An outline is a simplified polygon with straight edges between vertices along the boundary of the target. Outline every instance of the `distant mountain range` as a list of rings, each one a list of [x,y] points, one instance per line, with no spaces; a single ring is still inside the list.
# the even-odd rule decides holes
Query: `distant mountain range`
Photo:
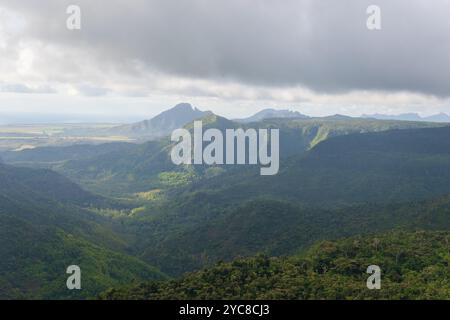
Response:
[[[202,111],[194,107],[188,103],[180,103],[174,107],[150,119],[130,124],[120,125],[104,129],[87,129],[66,130],[63,135],[88,136],[125,136],[135,140],[145,141],[154,140],[170,135],[173,130],[180,128],[195,120],[207,118],[209,116],[216,116],[210,111]],[[265,109],[248,118],[234,120],[238,123],[243,123],[258,122],[267,119],[277,118],[284,119],[308,119],[311,118],[296,111],[268,109]]]
[[[240,119],[236,119],[235,121],[243,123],[257,122],[265,119],[276,118],[293,118],[306,119],[310,118],[310,117],[300,113],[296,111],[287,110],[265,109],[263,110],[258,112],[252,116],[247,118]]]
[[[108,134],[113,135],[121,135],[148,139],[151,138],[158,138],[169,135],[174,129],[180,128],[193,121],[211,115],[215,115],[210,111],[202,111],[194,107],[188,103],[180,103],[174,107],[158,115],[151,119],[131,124],[123,125],[111,128],[107,130]],[[250,117],[241,119],[237,119],[234,121],[241,123],[248,123],[261,121],[267,119],[277,118],[290,119],[308,119],[311,118],[296,111],[269,109],[264,109]]]
[[[109,135],[134,137],[140,140],[151,140],[163,137],[169,135],[173,130],[184,126],[192,121],[206,117],[209,115],[215,115],[210,111],[202,111],[194,107],[188,103],[180,103],[174,107],[156,116],[152,119],[106,129],[105,133]],[[247,123],[258,122],[269,119],[313,119],[313,117],[308,116],[299,112],[285,109],[281,110],[268,108],[260,111],[252,116],[233,120],[238,123]],[[433,122],[441,122],[445,123],[450,122],[450,117],[446,114],[442,113],[426,117],[422,117],[418,114],[414,113],[407,113],[398,115],[386,115],[382,114],[364,115],[361,117],[382,120],[414,121]],[[320,118],[326,120],[347,120],[352,119],[352,117],[339,114]]]
[[[435,115],[425,117],[421,117],[419,114],[415,113],[406,113],[402,114],[396,115],[374,114],[370,115],[365,115],[365,114],[360,117],[365,118],[370,118],[382,120],[392,120],[413,121],[437,122],[450,122],[450,116],[444,113],[440,113]]]
[[[120,124],[114,116],[110,115],[100,115],[63,114],[13,113],[0,112],[0,125],[15,124],[52,124],[75,123],[113,123],[119,123],[107,132],[104,128],[103,132],[95,129],[95,134],[105,135],[106,134],[149,136],[156,138],[166,135],[173,129],[181,127],[194,120],[213,113],[210,111],[202,111],[194,107],[188,103],[180,103],[148,120],[136,121],[139,117],[135,115],[121,116],[120,120]],[[266,108],[249,117],[233,119],[233,121],[241,123],[247,123],[256,122],[268,119],[302,119],[319,118],[331,120],[346,119],[353,118],[350,116],[337,114],[323,117],[317,117],[309,116],[293,110],[283,109]],[[423,117],[416,113],[404,113],[395,115],[374,113],[376,114],[363,114],[360,118],[369,118],[381,120],[417,121],[450,123],[450,115],[443,113]],[[72,128],[69,133],[80,134],[92,133],[85,130],[78,132]]]

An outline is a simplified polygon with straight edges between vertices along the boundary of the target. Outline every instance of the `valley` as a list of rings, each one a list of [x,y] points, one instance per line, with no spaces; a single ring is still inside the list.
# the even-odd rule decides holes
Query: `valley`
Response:
[[[446,124],[366,119],[271,118],[247,124],[207,113],[200,118],[205,128],[215,128],[222,132],[229,128],[280,129],[280,172],[273,176],[260,176],[259,166],[207,165],[174,165],[170,155],[174,143],[168,136],[139,143],[115,142],[92,144],[53,145],[0,153],[0,217],[2,229],[2,256],[6,257],[0,264],[1,298],[50,298],[71,299],[100,298],[153,299],[279,298],[286,299],[413,298],[449,298],[445,283],[432,282],[434,290],[429,291],[420,270],[432,270],[431,280],[448,271],[448,252],[443,251],[450,228],[450,128]],[[359,262],[352,261],[347,250],[332,253],[333,266],[322,270],[315,262],[304,272],[297,269],[300,261],[318,261],[331,252],[313,249],[347,246],[357,241],[373,241],[383,238],[385,251],[367,253],[365,245],[352,248]],[[377,294],[362,291],[364,269],[375,260],[389,270],[387,290]],[[79,263],[89,285],[78,293],[65,290],[65,266]],[[220,274],[236,274],[242,277],[241,272],[262,275],[237,283],[228,283],[231,278],[221,278]],[[231,292],[211,292],[206,290],[215,281],[226,283]],[[419,238],[428,246],[438,245],[440,251],[430,258],[418,243]],[[391,245],[407,259],[393,264]],[[190,132],[195,128],[190,119],[183,127]],[[416,259],[420,267],[411,270],[410,262]],[[322,291],[329,282],[335,291]],[[265,278],[267,264],[273,277]],[[281,277],[280,270],[288,272],[287,280]],[[192,109],[192,117],[197,116],[198,110]]]

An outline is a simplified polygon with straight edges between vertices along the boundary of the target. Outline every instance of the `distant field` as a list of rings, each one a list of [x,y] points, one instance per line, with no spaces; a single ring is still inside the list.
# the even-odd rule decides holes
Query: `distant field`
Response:
[[[133,141],[129,137],[123,136],[100,136],[89,133],[99,129],[106,129],[119,125],[117,124],[107,124],[100,123],[96,124],[62,124],[10,125],[6,125],[0,126],[0,151],[11,150],[20,150],[33,148],[42,146],[57,145],[64,145],[78,143],[99,143],[119,141],[122,142]]]

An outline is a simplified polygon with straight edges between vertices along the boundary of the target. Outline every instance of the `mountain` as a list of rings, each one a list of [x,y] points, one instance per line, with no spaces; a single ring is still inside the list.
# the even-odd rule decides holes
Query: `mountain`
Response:
[[[174,107],[160,114],[149,120],[146,120],[132,124],[115,127],[107,130],[108,134],[112,135],[133,137],[139,140],[144,140],[155,139],[170,135],[172,131],[182,127],[188,123],[204,116],[210,113],[201,111],[193,107],[187,103],[180,103]]]
[[[304,119],[308,119],[309,117],[300,113],[296,111],[284,110],[269,109],[265,109],[263,110],[258,112],[252,116],[248,117],[249,118],[237,119],[235,120],[236,122],[245,123],[257,122],[262,120],[274,118],[291,118]]]
[[[449,246],[450,232],[397,232],[355,237],[317,243],[304,253],[288,257],[272,258],[262,255],[250,258],[236,260],[228,263],[220,262],[212,267],[185,275],[180,279],[162,282],[149,282],[109,289],[100,295],[100,299],[119,300],[241,300],[316,300],[393,299],[397,300],[426,299],[449,300],[450,274],[449,263],[450,259]],[[368,290],[366,283],[369,276],[366,271],[369,265],[379,266],[381,270],[381,290]]]
[[[450,122],[450,116],[444,113],[440,113],[435,115],[423,117],[416,113],[404,113],[406,114],[392,115],[379,114],[365,115],[360,116],[363,118],[370,118],[382,120],[391,120],[410,121],[414,121],[437,122],[446,123]]]
[[[165,277],[161,272],[127,253],[128,245],[125,237],[115,231],[110,220],[83,207],[96,205],[96,197],[84,191],[68,180],[51,171],[20,168],[0,164],[0,287],[0,299],[58,299],[71,298],[78,299],[92,297],[112,285],[124,284],[135,279],[161,279]],[[66,280],[68,276],[65,272],[67,267],[76,264],[82,269],[82,291],[69,291],[66,287]]]
[[[352,117],[344,115],[338,114],[334,114],[336,115],[332,115],[323,117],[319,117],[318,119],[335,120],[349,120],[353,119]]]
[[[444,113],[441,113],[434,115],[423,118],[425,121],[436,122],[450,122],[450,116]]]

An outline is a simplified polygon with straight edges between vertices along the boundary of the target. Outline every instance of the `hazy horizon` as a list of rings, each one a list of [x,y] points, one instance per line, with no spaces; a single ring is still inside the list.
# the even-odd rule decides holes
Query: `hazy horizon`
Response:
[[[269,109],[279,110],[277,111],[285,110],[297,112],[310,117],[323,117],[336,115],[337,113],[333,113],[320,115],[313,115],[303,112],[301,108],[279,107],[261,107],[254,112],[243,116],[226,116],[215,112],[208,108],[201,108],[188,102],[180,102],[167,108],[162,108],[160,112],[154,113],[154,110],[149,110],[149,114],[128,114],[128,115],[104,113],[94,114],[72,113],[38,113],[16,112],[4,112],[0,111],[0,125],[5,126],[3,125],[34,124],[38,125],[43,124],[80,124],[99,123],[124,124],[148,120],[158,115],[162,112],[169,110],[176,105],[183,103],[188,103],[194,108],[204,111],[211,111],[218,115],[232,120],[246,118],[252,116],[261,111]],[[342,113],[338,113],[340,115],[353,117],[378,116],[388,116],[417,115],[423,118],[431,116],[438,115],[437,113],[425,114],[417,112],[405,112],[396,114],[382,113],[373,113],[354,115]],[[443,114],[448,115],[444,111]]]

